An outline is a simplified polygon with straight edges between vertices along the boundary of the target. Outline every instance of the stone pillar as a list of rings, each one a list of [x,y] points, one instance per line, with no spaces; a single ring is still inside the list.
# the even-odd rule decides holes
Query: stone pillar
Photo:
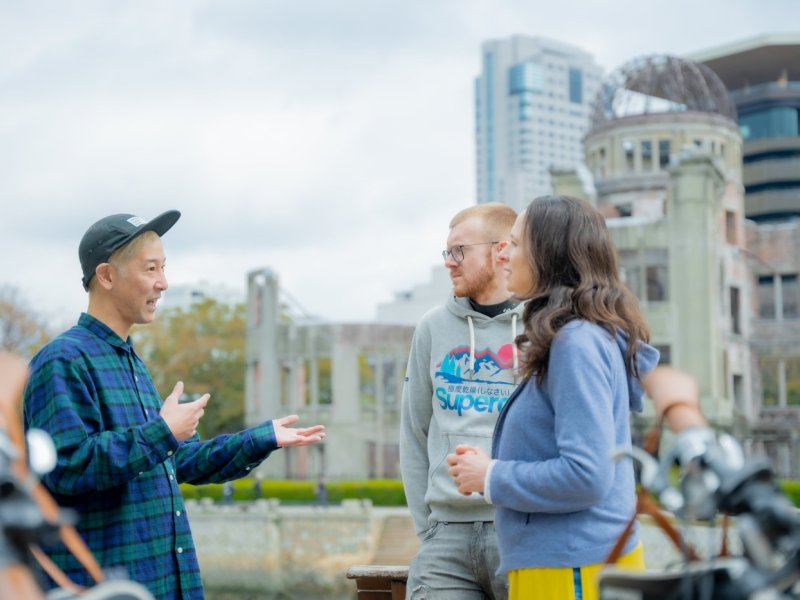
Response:
[[[668,203],[670,293],[673,304],[678,307],[679,335],[675,337],[676,355],[680,357],[678,367],[686,370],[698,380],[701,394],[701,409],[714,424],[731,425],[733,416],[732,405],[726,393],[724,366],[724,337],[731,327],[726,321],[729,312],[720,308],[726,306],[729,293],[723,280],[720,244],[724,243],[717,226],[724,181],[722,174],[708,155],[692,151],[681,151],[675,166],[670,169],[671,187]]]

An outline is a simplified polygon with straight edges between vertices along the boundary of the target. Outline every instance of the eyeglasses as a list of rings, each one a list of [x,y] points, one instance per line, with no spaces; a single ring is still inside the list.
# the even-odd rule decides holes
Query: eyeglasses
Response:
[[[463,244],[454,246],[449,249],[442,251],[443,260],[447,261],[449,255],[455,262],[460,264],[464,258],[464,247],[494,244],[500,243],[497,241],[489,241],[491,242],[486,242],[467,244]]]

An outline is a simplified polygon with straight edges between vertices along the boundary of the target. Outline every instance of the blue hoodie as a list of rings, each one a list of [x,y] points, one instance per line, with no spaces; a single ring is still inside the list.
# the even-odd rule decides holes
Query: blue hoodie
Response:
[[[603,327],[578,319],[567,324],[558,332],[552,343],[546,379],[541,386],[531,377],[509,399],[500,415],[494,432],[492,454],[495,459],[488,477],[488,498],[496,508],[496,525],[501,561],[500,572],[537,567],[578,567],[603,562],[635,510],[635,482],[631,460],[612,462],[612,451],[619,447],[629,448],[631,444],[629,420],[630,410],[641,412],[643,391],[637,379],[628,375],[625,368],[626,339],[623,335],[611,336]],[[642,342],[637,349],[637,362],[641,377],[655,367],[658,360],[658,351]],[[634,530],[624,551],[630,552],[639,540]]]

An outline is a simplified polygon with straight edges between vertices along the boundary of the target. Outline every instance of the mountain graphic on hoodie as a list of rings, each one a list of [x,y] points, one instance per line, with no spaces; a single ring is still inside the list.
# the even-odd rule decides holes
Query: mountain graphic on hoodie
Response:
[[[513,367],[513,348],[511,343],[501,346],[496,353],[489,347],[475,354],[475,363],[474,372],[470,372],[470,346],[460,346],[448,351],[437,368],[436,377],[452,383],[468,380],[474,382],[491,383],[506,382],[499,378],[502,372]]]

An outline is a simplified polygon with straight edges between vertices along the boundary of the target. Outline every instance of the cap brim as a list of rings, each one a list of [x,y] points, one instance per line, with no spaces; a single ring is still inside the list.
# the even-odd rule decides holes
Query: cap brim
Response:
[[[169,210],[152,219],[146,224],[135,234],[138,235],[145,231],[152,231],[162,236],[177,222],[181,215],[180,211],[176,210]]]

